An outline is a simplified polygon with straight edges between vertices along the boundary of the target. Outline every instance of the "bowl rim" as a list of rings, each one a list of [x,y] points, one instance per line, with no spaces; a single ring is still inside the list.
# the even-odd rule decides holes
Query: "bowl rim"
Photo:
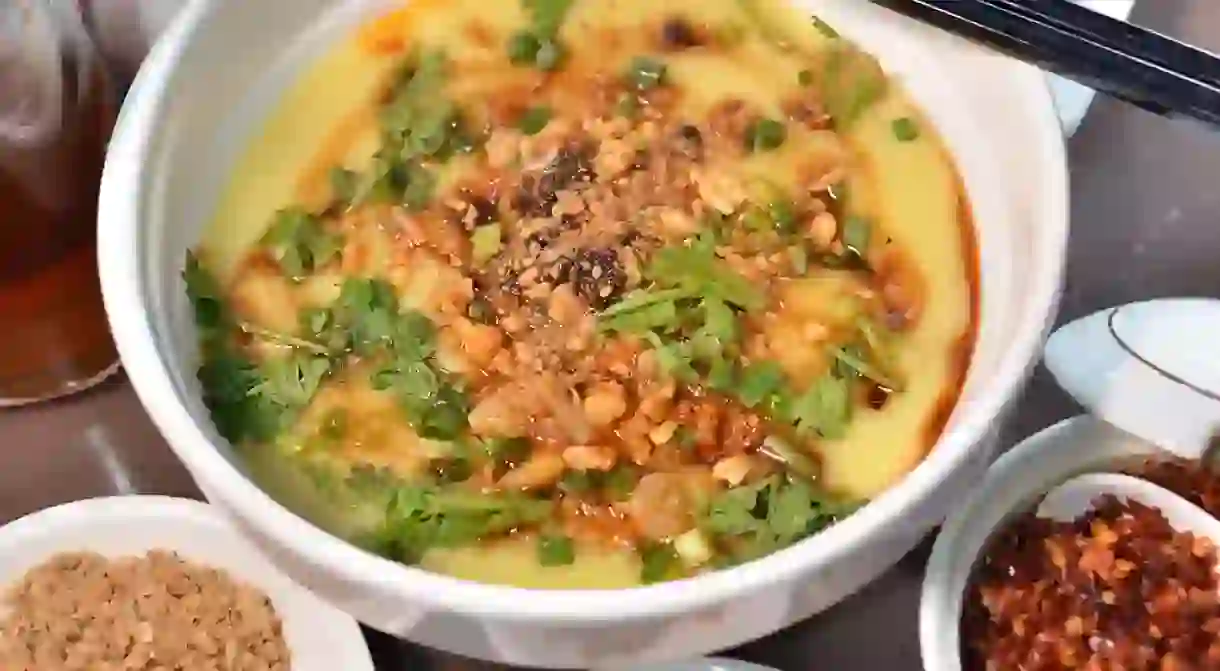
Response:
[[[76,536],[66,536],[75,528],[93,523],[114,522],[133,524],[151,520],[174,520],[176,524],[184,524],[223,533],[233,540],[233,554],[251,559],[260,558],[274,572],[278,573],[284,590],[271,589],[241,575],[237,577],[275,595],[289,588],[311,598],[316,605],[322,605],[321,599],[282,573],[270,562],[258,555],[258,551],[221,510],[202,501],[171,496],[135,494],[92,497],[73,501],[31,512],[0,527],[0,549],[23,546],[37,538],[48,538],[57,544],[62,537],[66,546],[50,553],[77,550],[89,550],[88,542],[78,543],[72,540]],[[343,671],[374,671],[373,660],[359,625],[354,618],[334,607],[327,607],[320,615],[326,618],[328,630],[354,643],[334,652],[344,655],[343,663],[349,665]],[[278,616],[286,622],[294,621],[294,613],[301,614],[301,607],[285,610],[283,603],[276,603]],[[207,565],[212,563],[205,558],[196,559],[192,552],[182,552],[183,558]],[[178,552],[174,546],[160,548]]]
[[[1034,217],[1051,225],[1042,229],[1034,242],[1047,253],[1046,271],[1027,279],[1027,294],[1033,297],[1020,316],[1031,327],[1017,334],[1004,350],[994,372],[991,392],[972,401],[970,414],[954,431],[942,434],[934,448],[913,471],[847,519],[818,534],[818,543],[803,542],[739,566],[666,583],[614,590],[537,590],[477,583],[434,573],[379,557],[326,532],[286,508],[238,471],[215,447],[176,395],[169,366],[158,349],[144,300],[140,232],[145,206],[147,173],[141,168],[155,159],[155,135],[169,107],[163,93],[193,36],[204,23],[213,0],[194,0],[181,11],[152,50],[132,86],[113,135],[103,177],[99,207],[98,261],[105,307],[119,353],[133,387],[149,415],[180,460],[207,485],[225,491],[222,502],[281,547],[345,581],[413,603],[489,618],[528,622],[564,621],[566,625],[585,626],[627,618],[653,618],[706,609],[781,582],[793,582],[813,568],[839,560],[882,530],[900,523],[900,513],[926,499],[973,455],[975,446],[1022,384],[1034,364],[1058,304],[1067,242],[1068,206],[1066,153],[1061,128],[1044,74],[1031,66],[997,59],[994,68],[1004,68],[1038,126],[1037,151],[1046,161],[1039,175],[1047,193]]]

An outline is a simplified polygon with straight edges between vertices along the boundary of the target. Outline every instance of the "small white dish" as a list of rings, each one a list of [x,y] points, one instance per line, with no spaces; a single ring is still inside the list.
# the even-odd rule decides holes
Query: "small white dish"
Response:
[[[19,580],[25,572],[58,553],[89,550],[108,556],[138,555],[155,548],[175,551],[188,560],[221,569],[268,594],[283,623],[284,634],[292,655],[292,671],[374,671],[373,663],[357,621],[326,603],[279,572],[243,537],[220,511],[204,503],[160,496],[122,496],[78,501],[37,512],[0,527],[0,584],[7,585]]]
[[[1126,458],[1159,453],[1157,447],[1090,416],[1079,416],[1056,424],[1030,437],[999,458],[970,496],[944,526],[934,546],[924,579],[919,615],[921,652],[924,666],[928,671],[960,671],[960,622],[967,582],[981,553],[998,528],[1017,514],[1032,509],[1044,493],[1073,477]]]
[[[1170,491],[1141,478],[1115,473],[1092,473],[1077,477],[1057,487],[1046,496],[1038,506],[1037,512],[1039,516],[1060,521],[1072,521],[1091,510],[1100,496],[1110,495],[1122,501],[1134,501],[1160,510],[1170,525],[1179,531],[1192,533],[1199,537],[1204,537],[1220,544],[1220,521],[1202,509]]]
[[[1071,137],[1080,126],[1096,94],[1092,89],[1056,75],[1048,75],[1049,83],[1058,113],[1066,136]],[[1125,20],[1129,17],[1135,6],[1135,0],[1075,0],[1077,4],[1114,19]]]

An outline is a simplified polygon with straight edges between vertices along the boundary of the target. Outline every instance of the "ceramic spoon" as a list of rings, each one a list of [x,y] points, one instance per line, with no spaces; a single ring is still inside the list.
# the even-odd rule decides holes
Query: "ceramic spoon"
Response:
[[[1050,337],[1045,350],[1045,364],[1058,383],[1094,415],[1177,456],[1194,459],[1203,458],[1220,427],[1220,357],[1215,344],[1220,341],[1220,299],[1180,298],[1134,303],[1098,312],[1063,326]]]
[[[1079,476],[1057,487],[1044,498],[1037,510],[1040,516],[1062,521],[1072,521],[1094,508],[1094,503],[1103,495],[1111,495],[1121,500],[1135,501],[1160,510],[1171,526],[1180,531],[1189,532],[1220,544],[1220,522],[1205,511],[1166,489],[1139,478],[1120,474],[1099,473]]]

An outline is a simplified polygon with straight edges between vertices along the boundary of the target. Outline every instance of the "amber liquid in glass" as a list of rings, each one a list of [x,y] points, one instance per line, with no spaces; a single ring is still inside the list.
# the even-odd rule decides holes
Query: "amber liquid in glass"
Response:
[[[76,72],[77,63],[64,58],[58,119],[52,128],[26,134],[0,134],[0,408],[68,394],[89,387],[117,368],[117,355],[108,328],[100,292],[96,255],[97,200],[106,146],[115,121],[116,105],[108,80],[98,63],[92,62],[86,72]],[[5,90],[5,75],[0,72],[0,96],[13,95],[12,88]],[[8,75],[10,81],[38,76],[27,71]]]

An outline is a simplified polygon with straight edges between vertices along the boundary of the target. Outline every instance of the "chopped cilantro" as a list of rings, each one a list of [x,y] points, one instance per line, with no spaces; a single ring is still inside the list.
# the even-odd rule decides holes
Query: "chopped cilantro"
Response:
[[[564,57],[564,49],[558,41],[558,34],[564,20],[575,0],[522,0],[523,7],[529,19],[529,27],[515,33],[510,37],[507,47],[508,57],[513,64],[521,66],[532,66],[545,71],[556,69]]]
[[[827,111],[840,129],[849,127],[871,106],[882,98],[886,92],[887,82],[884,72],[876,59],[855,46],[845,41],[835,41],[826,63],[824,76],[819,79],[821,96]]]
[[[524,461],[530,455],[531,444],[528,438],[519,437],[511,438],[494,438],[483,441],[484,452],[494,460],[507,463],[516,463]]]
[[[689,383],[697,381],[698,375],[692,365],[692,358],[689,351],[689,344],[685,342],[664,342],[656,333],[649,331],[644,334],[656,353],[657,361],[663,373],[676,380]]]
[[[759,289],[716,257],[713,247],[697,243],[689,246],[668,246],[658,251],[645,271],[646,275],[656,283],[685,290],[691,295],[706,298],[716,298],[740,308],[749,310],[762,307],[766,299]]]
[[[650,584],[678,577],[680,566],[679,558],[670,544],[652,544],[641,547],[638,551],[641,563],[641,583]]]
[[[262,367],[266,373],[264,379],[250,390],[251,394],[261,396],[271,403],[284,409],[296,411],[304,408],[318,390],[322,380],[330,371],[332,363],[328,357],[294,351],[286,355],[270,359]]]
[[[620,463],[602,476],[601,481],[602,490],[613,501],[625,500],[631,493],[640,479],[640,475],[635,467],[627,464]]]
[[[517,126],[525,135],[530,136],[534,135],[542,131],[550,121],[552,114],[550,108],[543,106],[533,106],[525,110],[517,122]]]
[[[666,72],[666,65],[657,59],[647,56],[636,56],[630,63],[627,74],[627,79],[637,91],[645,91],[663,85]]]
[[[197,373],[204,403],[219,434],[233,444],[249,441],[263,442],[274,437],[285,423],[282,410],[267,397],[253,392],[265,384],[265,376],[257,365],[235,346],[229,334],[234,327],[232,316],[222,296],[219,282],[193,253],[187,252],[183,274],[187,296],[192,306],[201,349],[201,363]]]
[[[557,69],[565,55],[565,50],[557,41],[549,39],[541,41],[539,48],[534,57],[534,66],[543,71],[551,71]]]
[[[358,172],[342,167],[334,167],[329,174],[332,196],[338,203],[349,204],[354,202],[359,191],[361,177]]]
[[[575,546],[571,538],[562,535],[552,534],[543,534],[538,537],[537,554],[540,565],[548,567],[570,565],[575,561]]]
[[[385,522],[370,540],[376,549],[404,562],[415,562],[428,550],[435,547],[457,547],[469,545],[489,536],[504,533],[519,527],[538,523],[550,516],[552,509],[552,502],[513,494],[495,494],[468,490],[458,487],[409,484],[400,484],[392,490],[388,498]]]
[[[757,406],[773,394],[779,392],[784,386],[785,379],[783,371],[779,364],[773,361],[762,361],[748,365],[742,372],[737,389],[737,397],[746,407],[753,408]]]
[[[575,0],[522,0],[523,8],[529,16],[532,29],[539,35],[545,37],[553,37],[557,35],[563,23]]]
[[[798,432],[805,434],[815,432],[828,439],[841,438],[845,433],[851,413],[851,395],[848,381],[831,375],[824,375],[817,380],[802,394],[793,400],[791,411],[797,427]]]
[[[894,391],[899,391],[903,388],[899,382],[888,375],[878,366],[868,362],[858,347],[848,346],[846,347],[831,347],[830,352],[835,357],[836,371],[840,377],[848,378],[857,376],[866,378],[882,386]]]
[[[800,479],[772,476],[758,482],[741,485],[726,490],[711,500],[700,526],[715,538],[726,540],[725,546],[733,549],[734,559],[742,561],[754,558],[791,544],[827,526],[837,518],[841,508],[828,502],[823,494],[815,490],[813,485]]]
[[[785,125],[780,121],[768,118],[763,118],[756,121],[747,128],[745,138],[746,149],[753,152],[768,151],[776,149],[783,145],[787,138],[787,130]]]
[[[326,231],[321,219],[298,208],[288,208],[278,212],[271,226],[261,239],[261,244],[278,264],[287,277],[298,280],[338,256],[341,246],[341,237]]]
[[[514,65],[524,66],[534,64],[538,53],[541,48],[541,40],[533,33],[527,30],[522,30],[514,33],[510,36],[507,46],[508,57]]]

